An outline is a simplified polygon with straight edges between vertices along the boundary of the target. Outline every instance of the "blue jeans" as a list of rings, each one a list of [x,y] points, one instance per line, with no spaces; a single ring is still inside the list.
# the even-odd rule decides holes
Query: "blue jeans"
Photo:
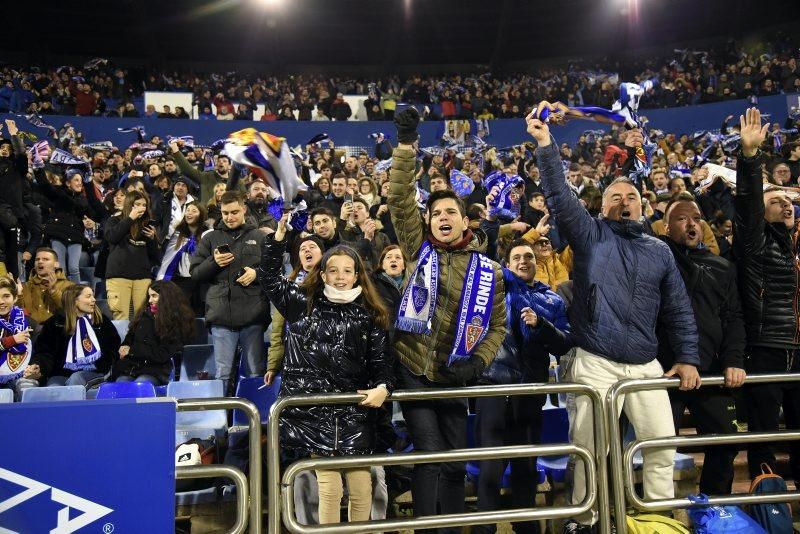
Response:
[[[150,375],[142,374],[134,378],[134,377],[126,375],[120,376],[116,379],[116,382],[133,382],[144,383],[148,382],[156,386],[160,386],[164,384],[156,377]]]
[[[248,376],[259,376],[264,374],[265,360],[264,327],[260,325],[255,325],[236,330],[218,326],[212,326],[211,329],[216,367],[216,378],[223,380],[225,392],[231,379],[232,367],[237,346],[242,346],[242,357],[247,366]]]
[[[82,244],[68,244],[55,240],[51,240],[51,246],[56,252],[60,266],[67,274],[67,278],[75,283],[80,283],[80,272],[79,265],[82,249]]]
[[[90,381],[104,376],[103,374],[95,371],[75,371],[70,377],[58,376],[54,376],[47,380],[47,387],[54,386],[61,386],[80,385],[85,386]]]

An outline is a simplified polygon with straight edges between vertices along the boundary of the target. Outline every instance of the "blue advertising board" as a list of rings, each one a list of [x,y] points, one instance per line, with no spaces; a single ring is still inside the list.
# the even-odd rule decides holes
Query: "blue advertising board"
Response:
[[[3,436],[0,442],[0,534],[79,533],[165,533],[174,531],[174,503],[175,471],[174,460],[175,404],[173,399],[149,399],[145,402],[128,399],[48,403],[14,404],[0,405],[0,421],[3,427]]]

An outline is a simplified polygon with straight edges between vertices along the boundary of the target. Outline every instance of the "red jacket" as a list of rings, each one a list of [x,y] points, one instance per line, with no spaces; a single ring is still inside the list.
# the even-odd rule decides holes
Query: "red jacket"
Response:
[[[78,91],[75,96],[76,100],[76,115],[81,116],[88,116],[92,115],[96,107],[96,99],[92,93],[86,93],[82,91]]]

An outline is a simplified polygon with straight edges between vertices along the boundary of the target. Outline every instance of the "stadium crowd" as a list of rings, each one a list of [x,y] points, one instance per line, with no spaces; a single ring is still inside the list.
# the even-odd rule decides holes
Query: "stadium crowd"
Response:
[[[754,53],[732,40],[722,46],[706,50],[679,49],[622,64],[610,61],[576,61],[568,66],[542,68],[535,72],[494,75],[488,72],[437,76],[416,74],[409,77],[391,76],[373,79],[301,75],[284,77],[183,71],[156,71],[122,67],[100,58],[79,66],[1,68],[0,112],[125,117],[191,118],[192,110],[181,107],[137,110],[133,101],[145,91],[192,92],[199,119],[224,120],[350,120],[355,112],[341,95],[363,95],[368,120],[391,120],[399,102],[441,106],[441,118],[523,118],[525,110],[543,100],[608,107],[614,102],[620,81],[658,78],[659,84],[642,100],[641,108],[665,108],[746,98],[756,101],[758,97],[800,91],[800,72],[797,65],[796,48],[789,37],[778,36]],[[264,112],[255,117],[258,104],[265,104]]]
[[[574,146],[558,143],[530,110],[542,98],[610,107],[616,94],[609,80],[591,85],[584,75],[550,72],[542,77],[500,81],[487,77],[361,84],[356,92],[381,91],[381,116],[395,120],[397,147],[377,138],[374,152],[354,155],[311,142],[294,162],[309,191],[301,193],[306,209],[291,214],[273,210],[278,193],[258,174],[235,162],[224,150],[156,136],[125,147],[83,145],[72,126],[57,132],[55,145],[27,147],[14,121],[7,119],[0,149],[2,260],[8,275],[0,280],[0,345],[3,357],[2,384],[20,396],[26,388],[67,385],[95,388],[104,381],[169,382],[173,356],[193,337],[186,316],[203,317],[213,343],[217,377],[233,393],[237,347],[249,376],[262,376],[269,385],[281,374],[281,395],[355,390],[366,396],[360,406],[313,406],[286,411],[281,444],[300,455],[369,454],[386,448],[384,402],[391,390],[547,381],[551,354],[560,356],[564,378],[605,390],[624,377],[679,376],[681,391],[640,392],[626,397],[624,409],[639,438],[670,436],[688,407],[701,433],[735,433],[737,418],[754,431],[777,430],[782,407],[788,428],[800,428],[800,389],[790,386],[747,386],[746,373],[797,372],[800,329],[796,215],[800,209],[800,146],[797,114],[783,124],[764,123],[755,107],[740,118],[721,117],[721,132],[650,132],[616,127],[606,134],[588,131]],[[798,89],[796,57],[741,57],[731,48],[727,55],[693,54],[641,75],[662,80],[641,106],[671,106]],[[124,100],[135,92],[122,69],[107,77],[101,63],[96,71],[5,73],[6,110],[136,116],[126,102],[117,111],[98,109],[106,95]],[[417,103],[455,101],[478,116],[525,117],[531,138],[505,150],[482,144],[465,149],[419,150],[415,107],[395,115],[385,96]],[[270,109],[318,103],[352,88],[321,80],[263,81],[164,77],[147,79],[148,88],[191,89],[203,105],[217,98],[270,102]],[[476,443],[481,446],[539,442],[543,397],[481,400],[477,403]],[[401,411],[416,451],[466,447],[467,400],[403,403]],[[464,510],[464,463],[415,465],[410,482],[416,516]],[[710,495],[731,493],[735,449],[708,450],[699,490]],[[671,450],[644,453],[644,492],[649,499],[673,497]],[[369,519],[374,487],[368,468],[346,471],[351,521]],[[343,491],[340,473],[320,470],[318,522],[338,522]],[[478,509],[497,509],[504,463],[483,461],[478,490]],[[512,491],[515,505],[531,505],[536,458],[512,461]],[[592,448],[591,409],[578,398],[570,417],[574,442]],[[628,180],[633,162],[649,135],[656,148],[646,180]],[[751,476],[776,460],[770,447],[754,446],[748,451]],[[567,522],[565,532],[592,532],[597,512]],[[727,388],[697,390],[704,375],[724,374]],[[576,466],[572,501],[581,502],[586,489],[581,466]],[[791,469],[800,478],[800,450],[792,449]],[[130,320],[126,335],[119,335],[110,320]],[[77,165],[54,159],[56,148],[76,158]],[[734,407],[733,391],[744,384],[749,393]],[[535,524],[519,524],[517,532],[537,532]]]

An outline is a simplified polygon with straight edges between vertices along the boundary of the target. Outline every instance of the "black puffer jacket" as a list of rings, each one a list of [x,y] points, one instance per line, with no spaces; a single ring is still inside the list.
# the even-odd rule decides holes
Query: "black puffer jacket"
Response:
[[[767,223],[764,218],[765,210],[763,199],[760,157],[746,158],[740,153],[737,159],[737,193],[735,199],[736,215],[734,219],[734,244],[739,272],[739,284],[747,332],[748,345],[789,349],[800,348],[800,322],[797,317],[800,305],[800,270],[796,261],[798,233],[796,229],[791,232],[783,223]]]
[[[34,173],[40,190],[52,203],[52,210],[44,225],[44,231],[47,238],[60,241],[69,244],[88,244],[84,235],[85,230],[82,218],[91,214],[88,199],[83,192],[76,193],[65,186],[55,186],[49,183],[45,173],[40,170]]]
[[[141,375],[150,375],[156,377],[165,385],[169,380],[169,376],[173,366],[172,357],[181,350],[182,344],[177,340],[162,341],[156,333],[155,317],[149,309],[144,311],[138,321],[132,324],[121,344],[131,348],[126,358],[115,360],[112,376],[113,380],[123,375],[135,378]]]
[[[708,374],[720,374],[726,368],[744,368],[745,331],[737,285],[735,264],[711,253],[708,249],[690,249],[664,236],[660,238],[670,246],[691,300],[698,331],[700,358],[699,371]],[[665,370],[670,369],[675,362],[675,355],[669,344],[667,332],[663,325],[659,325],[657,332],[659,339],[658,358]]]
[[[332,303],[322,295],[315,297],[311,313],[307,311],[306,293],[280,274],[284,244],[268,238],[264,249],[259,276],[262,287],[277,310],[286,317],[287,329],[280,396],[315,393],[352,392],[385,384],[390,391],[393,387],[392,359],[388,349],[386,331],[375,324],[369,311],[363,306],[362,296],[347,304]],[[281,447],[322,455],[370,454],[375,449],[377,410],[355,405],[320,405],[286,409],[281,418]]]

